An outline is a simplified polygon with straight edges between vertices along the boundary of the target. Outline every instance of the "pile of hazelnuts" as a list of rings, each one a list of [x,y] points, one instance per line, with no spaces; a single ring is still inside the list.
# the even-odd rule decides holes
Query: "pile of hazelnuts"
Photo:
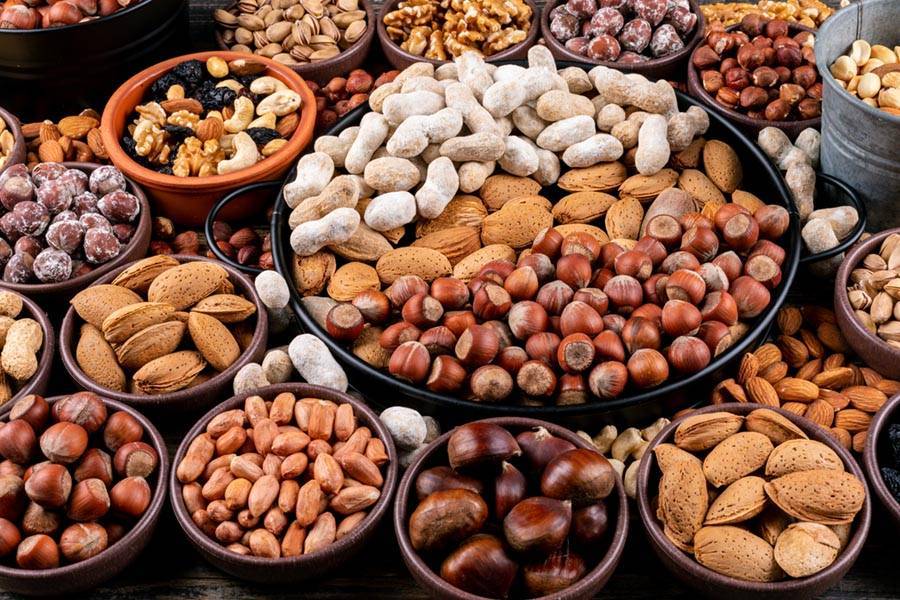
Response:
[[[608,460],[594,450],[581,448],[541,427],[519,431],[517,436],[498,424],[480,421],[458,427],[448,439],[445,462],[419,472],[414,481],[418,502],[406,525],[410,544],[448,583],[468,593],[491,598],[524,597],[531,598],[557,594],[580,581],[605,553],[605,543],[610,522],[615,523],[616,503],[607,508],[607,499],[615,490],[616,474]]]
[[[153,494],[148,480],[157,470],[159,457],[155,449],[147,443],[144,428],[134,416],[124,411],[109,412],[104,399],[90,392],[78,392],[50,404],[39,395],[28,395],[12,407],[8,420],[0,428],[0,547],[0,557],[13,557],[12,562],[24,570],[50,569],[86,560],[99,554],[120,539],[147,510]]]
[[[804,120],[821,116],[822,85],[817,69],[814,49],[815,37],[813,33],[804,30],[792,35],[789,22],[778,19],[771,20],[759,14],[748,14],[731,32],[715,27],[708,32],[705,42],[697,47],[692,56],[692,63],[699,71],[702,87],[721,105],[744,113],[751,118],[773,121]]]
[[[336,305],[326,315],[326,329],[335,339],[353,341],[368,323],[385,326],[378,344],[391,354],[388,369],[396,377],[439,393],[458,395],[476,401],[567,405],[617,397],[629,390],[643,390],[659,386],[673,374],[688,375],[700,371],[748,330],[747,320],[759,316],[771,302],[770,290],[780,283],[785,251],[778,243],[791,222],[786,208],[763,204],[752,214],[740,204],[724,204],[711,219],[695,211],[677,217],[661,213],[647,222],[645,235],[629,249],[615,242],[602,243],[583,231],[564,236],[554,228],[543,230],[516,263],[499,259],[485,264],[471,281],[442,276],[429,284],[416,275],[401,276],[383,292],[368,290],[357,295],[352,302]]]

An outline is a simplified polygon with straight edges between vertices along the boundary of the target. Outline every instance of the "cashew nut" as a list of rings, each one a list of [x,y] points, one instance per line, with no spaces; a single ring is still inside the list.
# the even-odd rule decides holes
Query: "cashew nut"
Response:
[[[642,438],[648,442],[652,441],[659,432],[671,422],[668,418],[661,417],[645,428],[641,430]]]
[[[235,135],[233,142],[235,149],[234,153],[230,159],[223,160],[217,164],[217,174],[223,175],[241,170],[255,164],[259,159],[259,154],[256,144],[250,136],[244,130]]]
[[[247,127],[247,129],[254,128],[262,128],[275,129],[276,123],[276,118],[274,113],[266,113],[265,115],[258,117],[250,123]]]
[[[253,80],[250,86],[250,91],[255,94],[268,95],[287,88],[286,84],[279,79],[271,76],[264,76]]]
[[[642,443],[646,443],[641,436],[640,431],[634,427],[629,427],[620,434],[612,444],[610,451],[613,458],[624,461],[630,455],[641,446]]]
[[[252,121],[254,116],[254,106],[252,100],[245,96],[241,96],[234,100],[234,113],[231,118],[224,121],[224,126],[227,133],[237,133],[246,129]]]
[[[296,92],[289,89],[282,89],[271,94],[262,100],[257,107],[257,114],[262,115],[271,112],[279,117],[284,116],[296,111],[301,105],[301,96]]]
[[[618,435],[617,428],[613,425],[605,425],[593,439],[594,444],[600,453],[605,455],[608,454],[613,443],[617,439]]]
[[[623,477],[623,484],[626,495],[630,498],[636,498],[637,477],[640,466],[640,460],[636,460],[631,463],[628,466]]]
[[[608,461],[614,470],[620,478],[623,477],[624,473],[626,469],[625,463],[619,460],[610,458]]]

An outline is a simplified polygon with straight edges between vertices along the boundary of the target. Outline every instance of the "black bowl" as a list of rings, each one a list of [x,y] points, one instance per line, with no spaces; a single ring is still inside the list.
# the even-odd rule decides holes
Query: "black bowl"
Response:
[[[766,312],[751,321],[751,329],[743,338],[699,372],[649,390],[629,394],[613,399],[566,406],[530,406],[480,403],[430,391],[402,381],[365,363],[327,333],[304,309],[295,287],[291,285],[291,305],[304,329],[321,338],[358,386],[376,403],[404,403],[426,413],[436,414],[452,423],[497,416],[520,416],[565,423],[579,428],[596,427],[598,423],[648,421],[661,416],[668,416],[706,396],[715,382],[728,377],[726,367],[764,340],[768,328],[786,297],[797,271],[800,255],[800,218],[782,176],[755,144],[739,131],[737,127],[717,113],[709,111],[710,127],[707,138],[719,138],[729,142],[744,156],[744,180],[755,182],[755,190],[759,195],[787,208],[791,216],[791,223],[785,238],[787,251],[782,270],[783,280],[772,292],[772,301]],[[290,211],[279,192],[273,215],[271,235],[273,256],[277,271],[291,281],[289,230],[287,223]],[[356,125],[369,108],[365,105],[350,113],[327,134],[336,135],[345,128]],[[676,91],[680,109],[703,105],[686,95]],[[590,69],[590,65],[557,61],[559,67],[577,66]],[[291,170],[285,181],[293,181],[295,171]],[[525,64],[524,61],[508,61],[501,64]]]

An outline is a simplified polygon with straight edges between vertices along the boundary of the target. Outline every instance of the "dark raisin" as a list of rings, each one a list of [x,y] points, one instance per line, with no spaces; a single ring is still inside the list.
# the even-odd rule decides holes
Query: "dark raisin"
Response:
[[[198,60],[189,60],[179,64],[173,69],[173,73],[191,86],[198,86],[204,79],[205,70],[204,63]]]
[[[160,101],[166,99],[166,94],[169,88],[173,85],[180,85],[184,86],[184,82],[176,75],[170,72],[157,79],[151,86],[149,93],[151,99],[153,100]]]
[[[180,143],[187,137],[192,136],[193,132],[190,128],[181,126],[167,124],[163,128],[171,137],[176,142]]]
[[[280,137],[281,137],[276,130],[264,127],[254,127],[246,130],[248,134],[258,146],[263,146],[269,142]]]
[[[158,170],[159,173],[165,175],[173,175],[173,171],[172,167],[167,165],[160,168]]]
[[[234,91],[225,87],[211,87],[204,86],[197,91],[194,96],[203,106],[204,110],[220,110],[234,102],[236,95]]]
[[[882,467],[881,470],[883,478],[888,488],[896,500],[900,501],[900,471],[889,467]]]
[[[236,77],[237,81],[242,84],[245,88],[249,88],[254,81],[258,78],[258,75],[245,75]]]
[[[124,136],[121,140],[121,145],[130,158],[142,166],[152,168],[152,167],[146,157],[138,155],[136,151],[136,142],[129,136]]]
[[[243,87],[237,94],[237,98],[242,96],[247,97],[256,105],[258,104],[261,99],[255,94],[250,91],[248,87]]]
[[[894,466],[900,469],[900,424],[895,423],[889,426],[887,434],[888,440],[893,453],[894,461]]]

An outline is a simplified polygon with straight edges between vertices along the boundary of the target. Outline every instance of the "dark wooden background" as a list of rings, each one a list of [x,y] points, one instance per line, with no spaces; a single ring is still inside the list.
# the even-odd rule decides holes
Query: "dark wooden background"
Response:
[[[389,513],[382,524],[380,533],[361,554],[329,576],[297,585],[277,587],[243,583],[209,566],[189,545],[168,506],[164,509],[156,534],[145,552],[123,573],[88,595],[93,598],[116,600],[144,598],[219,598],[228,600],[248,597],[333,599],[353,597],[366,598],[427,598],[425,594],[410,577],[400,557]],[[881,511],[876,511],[869,540],[860,558],[847,577],[824,597],[836,599],[862,598],[873,599],[900,599],[900,576],[897,571],[897,534]],[[622,562],[603,592],[603,596],[613,598],[647,599],[694,598],[696,593],[681,585],[661,565],[647,543],[639,520],[634,516]],[[210,12],[216,6],[225,4],[214,0],[191,0],[189,14],[191,44],[198,49],[214,48]],[[172,457],[183,434],[191,424],[177,417],[154,417],[154,421],[166,436]]]

